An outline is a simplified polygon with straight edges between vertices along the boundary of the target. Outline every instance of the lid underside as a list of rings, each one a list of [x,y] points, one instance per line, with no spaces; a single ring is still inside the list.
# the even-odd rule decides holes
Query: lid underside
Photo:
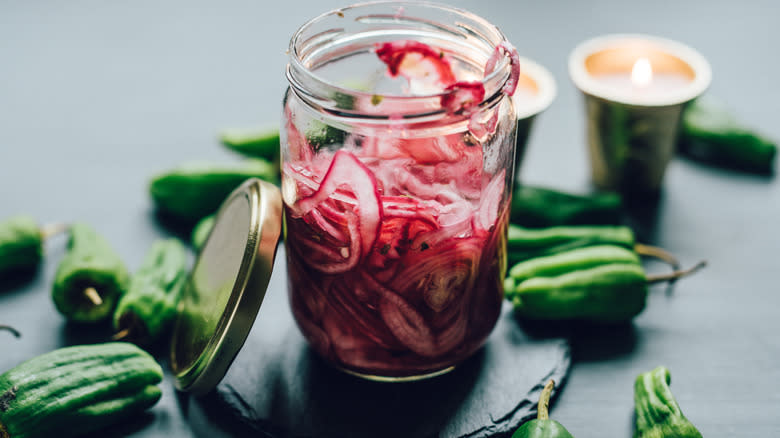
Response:
[[[171,348],[171,367],[176,377],[176,385],[178,389],[200,395],[212,390],[223,377],[246,340],[262,303],[270,277],[281,229],[281,195],[275,186],[257,179],[250,179],[232,193],[220,208],[213,228],[197,259],[178,306],[178,315],[174,330]]]

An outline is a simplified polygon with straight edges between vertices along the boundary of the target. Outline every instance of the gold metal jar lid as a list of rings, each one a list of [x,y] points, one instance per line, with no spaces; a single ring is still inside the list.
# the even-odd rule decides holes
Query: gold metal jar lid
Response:
[[[178,314],[174,329],[171,347],[171,367],[176,379],[176,388],[198,395],[205,394],[214,388],[224,376],[247,338],[264,298],[273,266],[282,223],[282,204],[280,191],[271,184],[252,178],[235,190],[224,202],[217,213],[215,224],[197,259],[178,306]]]

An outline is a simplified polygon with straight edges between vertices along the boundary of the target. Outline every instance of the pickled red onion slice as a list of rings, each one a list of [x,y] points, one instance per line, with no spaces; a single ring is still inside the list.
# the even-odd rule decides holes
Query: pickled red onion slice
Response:
[[[501,91],[505,94],[511,96],[513,95],[517,87],[520,75],[520,64],[518,52],[514,46],[507,41],[502,41],[495,49],[493,54],[486,63],[485,68],[485,76],[486,76],[493,72],[501,57],[502,56],[509,56],[510,62],[510,77],[504,85]]]
[[[486,141],[488,137],[494,133],[497,126],[498,118],[498,112],[494,109],[490,111],[490,117],[485,121],[481,120],[482,114],[476,113],[469,119],[468,128],[469,132],[475,137],[475,139],[481,143]]]
[[[498,218],[500,203],[504,189],[505,170],[500,170],[502,171],[495,175],[485,189],[482,197],[477,215],[474,217],[475,221],[474,225],[476,229],[486,231],[495,225]]]
[[[421,314],[403,298],[394,293],[390,292],[383,295],[379,305],[380,314],[386,325],[394,336],[409,349],[422,356],[433,357],[440,353],[435,341],[434,333]]]
[[[383,328],[383,322],[380,316],[373,312],[365,312],[366,305],[357,297],[365,297],[376,296],[374,301],[378,302],[380,297],[377,293],[366,291],[364,286],[358,283],[353,285],[345,282],[334,283],[326,295],[331,304],[330,308],[334,310],[343,326],[350,327],[357,325],[358,332],[384,348],[398,347],[398,342],[388,331]]]
[[[347,236],[339,229],[328,221],[319,210],[313,208],[305,218],[307,222],[318,227],[332,237],[332,239],[338,242],[342,242],[347,241]]]
[[[302,247],[301,250],[305,250],[306,264],[321,272],[329,274],[335,274],[347,272],[353,269],[357,266],[362,254],[361,249],[361,236],[358,229],[358,224],[359,220],[354,216],[347,223],[349,238],[349,242],[341,242],[337,245],[327,242],[318,241],[311,233],[307,235],[305,230],[297,230],[294,225],[289,225],[292,221],[288,222],[289,232],[296,232],[301,234],[306,237],[298,240]]]
[[[409,80],[424,79],[433,79],[441,85],[446,86],[456,81],[450,64],[443,52],[421,42],[410,40],[404,40],[376,44],[375,51],[380,60],[386,64],[391,77],[402,76]]]
[[[473,82],[460,81],[450,85],[445,88],[446,93],[442,95],[440,100],[442,108],[446,110],[448,114],[469,114],[475,107],[481,103],[485,96],[485,91],[484,86],[481,82],[471,81]]]
[[[370,170],[352,153],[343,149],[336,152],[318,190],[310,196],[299,200],[296,204],[296,209],[305,214],[327,200],[343,186],[347,186],[355,194],[357,201],[355,208],[355,213],[359,219],[360,241],[363,254],[368,254],[374,243],[380,226],[382,211],[376,180]]]

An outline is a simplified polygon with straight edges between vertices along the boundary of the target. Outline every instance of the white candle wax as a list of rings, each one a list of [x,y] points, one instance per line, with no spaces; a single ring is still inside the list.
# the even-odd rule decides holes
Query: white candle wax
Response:
[[[650,95],[662,98],[674,95],[691,83],[691,79],[681,74],[667,73],[654,73],[648,84],[638,85],[633,81],[629,72],[623,73],[601,74],[594,77],[598,82],[616,92],[623,94],[627,97],[632,96],[645,96]]]
[[[516,106],[518,111],[521,111],[535,102],[538,97],[538,91],[527,87],[518,86],[515,92],[514,97],[514,102]]]

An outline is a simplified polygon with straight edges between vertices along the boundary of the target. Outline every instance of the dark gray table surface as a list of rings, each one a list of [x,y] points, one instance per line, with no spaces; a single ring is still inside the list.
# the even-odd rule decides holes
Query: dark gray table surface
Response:
[[[218,146],[214,136],[221,127],[279,121],[288,36],[306,19],[344,3],[336,1],[159,1],[105,2],[95,0],[49,1],[0,0],[0,218],[26,211],[44,222],[82,220],[92,223],[109,238],[134,269],[153,240],[169,233],[155,222],[146,188],[149,175],[188,159],[235,160]],[[633,379],[638,373],[664,363],[672,370],[672,388],[685,413],[706,436],[780,436],[780,291],[776,281],[780,265],[780,184],[777,179],[750,176],[714,169],[677,158],[670,166],[658,205],[643,212],[641,236],[676,253],[687,265],[705,257],[711,263],[705,271],[678,284],[673,295],[654,289],[646,309],[628,330],[577,333],[573,338],[574,358],[571,375],[551,413],[578,437],[627,437],[631,434]],[[523,181],[578,191],[590,190],[582,99],[569,80],[566,67],[569,51],[583,39],[606,33],[647,33],[675,39],[697,48],[709,59],[715,76],[710,91],[729,102],[740,115],[780,139],[777,45],[780,41],[780,7],[773,1],[728,2],[707,0],[667,1],[457,1],[449,2],[471,10],[499,26],[522,53],[550,69],[559,86],[558,97],[534,127],[522,172]],[[56,265],[50,260],[31,282],[0,292],[0,320],[24,331],[21,341],[0,332],[0,371],[53,348],[97,336],[64,324],[47,297]],[[213,436],[214,423],[199,404],[176,394],[168,376],[162,400],[141,423],[125,425],[114,432],[120,436]],[[63,251],[61,240],[46,245],[53,260]],[[277,276],[272,292],[283,293],[282,279]]]

